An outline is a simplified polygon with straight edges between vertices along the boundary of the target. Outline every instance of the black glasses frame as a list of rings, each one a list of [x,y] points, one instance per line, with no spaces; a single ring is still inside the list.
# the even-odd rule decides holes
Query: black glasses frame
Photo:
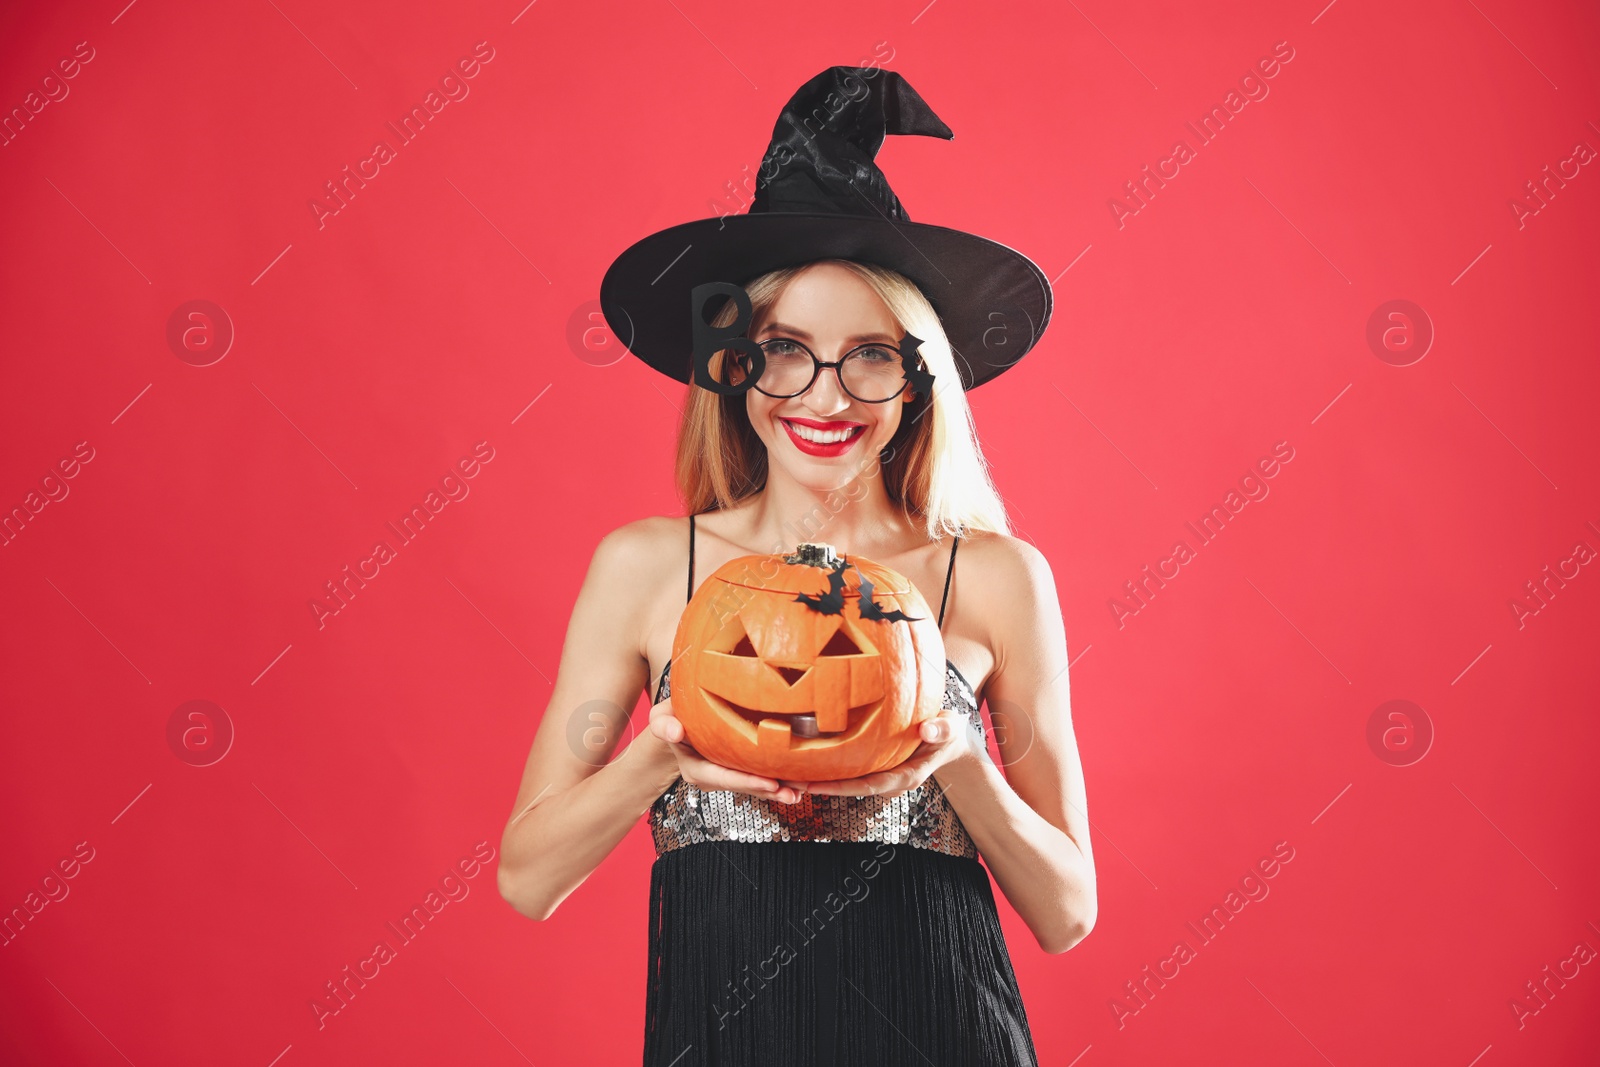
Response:
[[[813,373],[803,388],[789,394],[777,394],[761,387],[758,378],[751,386],[763,394],[776,399],[787,399],[803,395],[813,387],[825,367],[833,369],[842,392],[859,402],[873,404],[886,403],[898,398],[904,394],[906,386],[914,383],[907,371],[906,355],[899,347],[882,342],[869,342],[859,345],[845,353],[838,361],[831,362],[823,361],[804,343],[792,338],[779,336],[753,343],[766,355],[766,346],[775,343],[792,344],[802,349],[813,360]],[[902,360],[902,375],[905,380],[899,390],[886,398],[871,400],[861,397],[852,392],[844,382],[842,376],[842,364],[854,354],[866,348],[880,348],[895,352]]]

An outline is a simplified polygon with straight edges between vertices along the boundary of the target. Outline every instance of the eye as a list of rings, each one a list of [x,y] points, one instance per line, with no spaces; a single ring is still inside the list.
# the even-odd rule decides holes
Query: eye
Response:
[[[731,651],[731,654],[735,655],[753,657],[758,655],[747,635],[741,637],[739,641]]]
[[[880,364],[892,363],[898,361],[900,357],[898,352],[887,347],[873,345],[854,350],[853,357],[869,363]]]
[[[761,343],[762,350],[769,356],[785,357],[803,355],[805,350],[795,341],[785,338],[773,338]]]

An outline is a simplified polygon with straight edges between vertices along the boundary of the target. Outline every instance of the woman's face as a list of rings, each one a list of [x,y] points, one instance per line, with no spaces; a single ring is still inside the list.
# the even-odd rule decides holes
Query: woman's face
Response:
[[[868,467],[898,429],[908,394],[883,403],[864,403],[844,392],[834,369],[823,369],[806,393],[785,399],[772,398],[753,388],[745,394],[750,424],[766,446],[770,468],[781,468],[800,485],[821,493],[839,489]],[[794,277],[776,302],[757,319],[751,337],[758,342],[783,336],[800,341],[823,362],[836,362],[858,345],[871,341],[897,346],[901,335],[890,312],[871,287],[850,270],[831,264],[817,264]]]

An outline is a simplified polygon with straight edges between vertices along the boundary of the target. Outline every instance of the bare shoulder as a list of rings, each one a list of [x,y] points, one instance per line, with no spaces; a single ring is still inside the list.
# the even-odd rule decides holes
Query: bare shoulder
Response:
[[[981,577],[981,583],[969,581],[968,588],[979,583],[993,594],[992,599],[1003,602],[1019,597],[1034,599],[1045,593],[1054,596],[1055,582],[1051,565],[1042,552],[1030,542],[1013,536],[989,531],[975,531],[963,537],[958,556],[957,571],[965,569],[970,579],[975,570]]]
[[[672,573],[680,561],[688,560],[688,519],[671,515],[652,515],[620,526],[602,537],[589,564],[589,580],[611,587],[625,587],[635,593],[650,593]]]
[[[986,633],[995,664],[989,697],[1013,700],[1030,685],[1046,685],[1063,676],[1066,648],[1065,623],[1053,571],[1046,556],[1032,543],[1016,537],[985,532],[973,534],[970,559],[965,538],[961,547],[956,569],[960,573],[963,563],[968,565],[965,590],[969,606],[976,606],[977,626]]]
[[[688,523],[686,517],[650,516],[623,524],[602,536],[594,550],[574,614],[586,620],[585,625],[605,632],[629,644],[648,660],[655,632],[661,628],[660,617],[668,604],[681,603],[687,556]]]

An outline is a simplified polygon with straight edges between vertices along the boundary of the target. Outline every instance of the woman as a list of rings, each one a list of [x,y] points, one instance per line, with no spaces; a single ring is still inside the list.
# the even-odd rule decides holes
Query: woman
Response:
[[[862,174],[886,132],[950,134],[900,77],[870,68],[831,68],[800,89],[781,116],[750,223],[754,242],[720,219],[690,225],[701,254],[681,267],[675,295],[709,278],[748,278],[709,324],[650,305],[664,276],[650,237],[617,260],[601,290],[607,317],[637,355],[680,380],[694,381],[679,432],[677,472],[689,517],[641,519],[602,538],[575,606],[551,703],[539,728],[503,844],[500,890],[522,914],[546,919],[648,810],[658,856],[651,875],[646,1064],[1037,1063],[990,887],[990,873],[1046,952],[1064,952],[1091,931],[1097,907],[1083,781],[1070,721],[1064,632],[1049,566],[1033,547],[1013,537],[977,446],[964,391],[1008,369],[1037,336],[985,347],[985,301],[998,293],[1042,328],[1049,311],[1047,283],[1025,256],[970,235],[910,223],[879,173]],[[698,583],[729,559],[821,541],[903,573],[937,610],[948,661],[943,714],[921,726],[921,744],[903,764],[863,778],[822,782],[779,781],[712,764],[693,750],[671,708],[669,658],[679,615]],[[648,679],[658,679],[649,726],[612,760],[616,730],[597,754],[577,757],[567,740],[600,700],[620,722]],[[1004,774],[986,754],[978,694],[988,697]],[[927,299],[935,271],[968,295]],[[920,265],[895,247],[908,239],[936,252]],[[869,187],[871,216],[837,193],[856,191]],[[685,243],[682,226],[666,232],[662,250]],[[849,258],[824,253],[843,241],[857,251]],[[790,258],[790,266],[766,270],[761,257]]]

